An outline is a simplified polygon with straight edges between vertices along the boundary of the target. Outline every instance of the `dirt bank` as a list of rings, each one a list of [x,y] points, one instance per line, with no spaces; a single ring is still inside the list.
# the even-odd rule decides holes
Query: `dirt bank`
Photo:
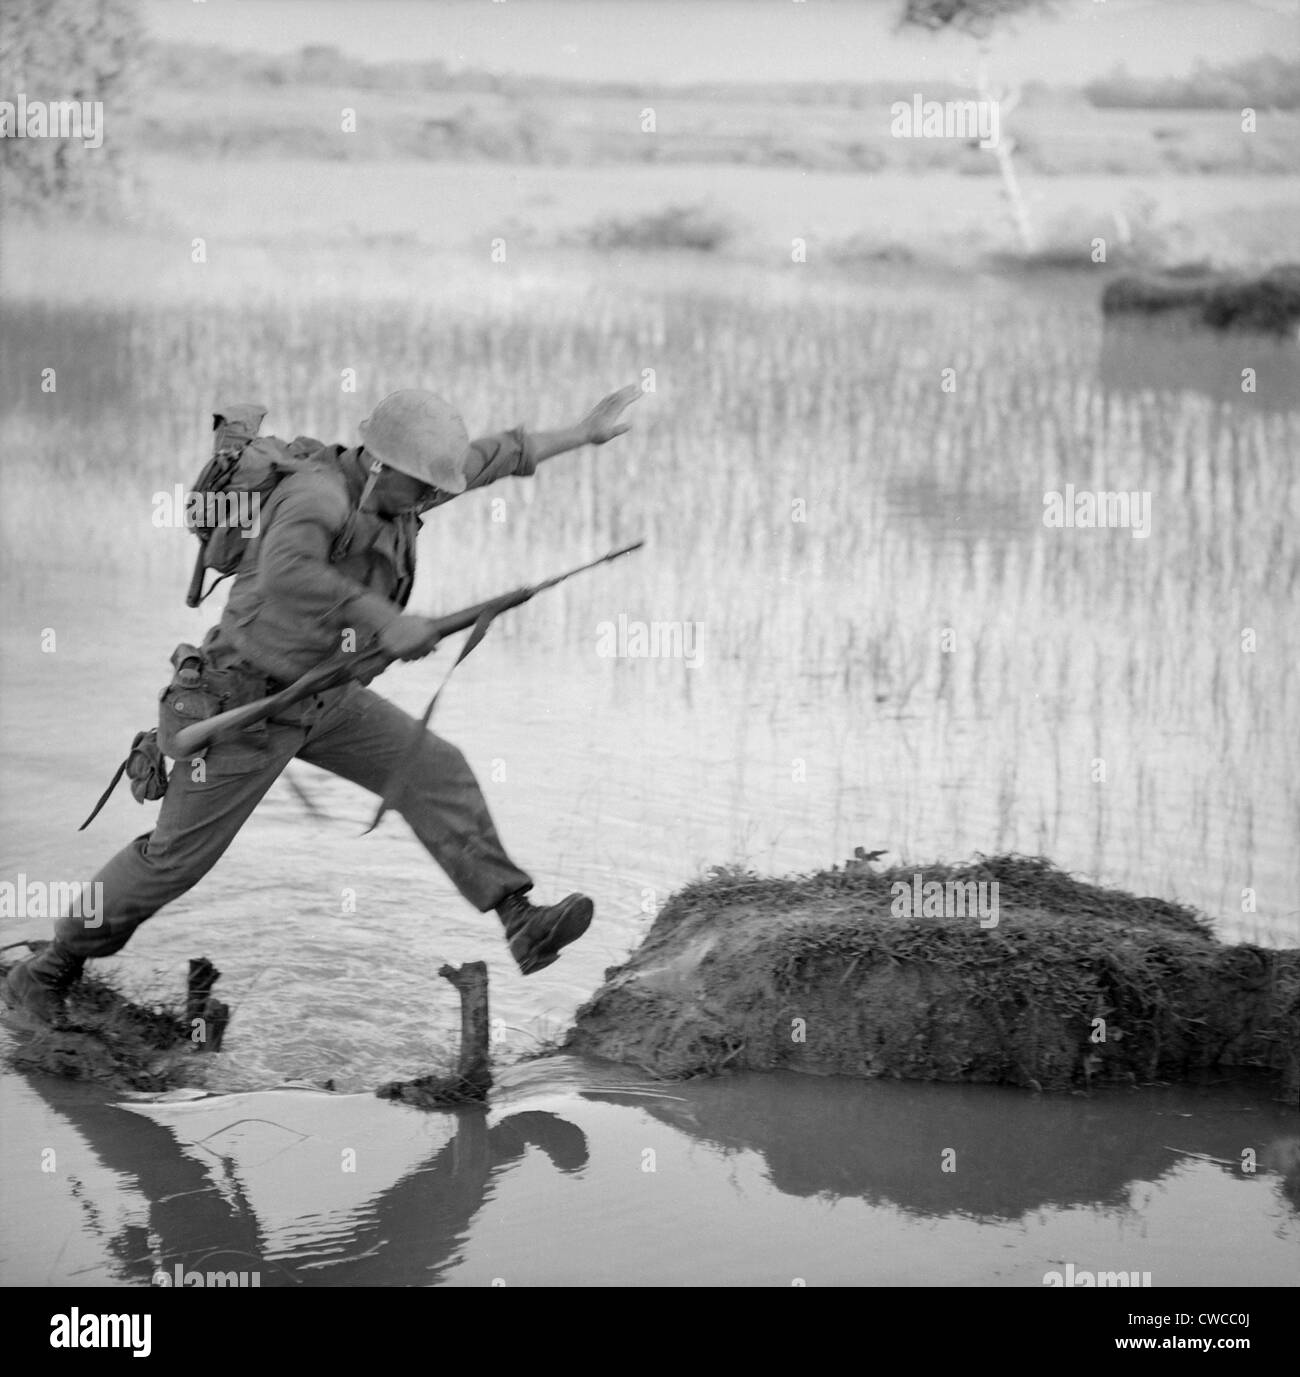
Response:
[[[682,890],[664,906],[642,946],[578,1012],[566,1048],[674,1077],[742,1069],[1010,1084],[1047,1089],[1176,1080],[1213,1066],[1268,1068],[1289,1101],[1300,1096],[1300,952],[1219,943],[1207,921],[1185,907],[1080,883],[1040,860],[1000,856],[962,867],[927,866],[878,872],[862,860],[808,876],[774,879],[723,869]],[[974,884],[997,901],[996,923],[967,909],[968,916],[895,916],[927,882]]]
[[[159,1092],[201,1081],[204,1053],[219,1051],[230,1015],[230,1008],[212,994],[220,974],[209,960],[201,958],[190,961],[188,987],[183,1007],[167,1001],[142,1006],[124,997],[112,981],[88,972],[69,989],[66,999],[66,1018],[57,1027],[0,1006],[0,1015],[13,1037],[7,1059],[19,1070],[40,1072],[65,1079],[95,1082],[109,1092]],[[46,941],[18,942],[0,952],[0,980],[14,963],[48,946]]]
[[[1300,264],[1282,264],[1258,276],[1215,272],[1196,267],[1143,275],[1124,275],[1107,284],[1101,299],[1103,315],[1108,318],[1170,319],[1219,331],[1240,331],[1293,338],[1300,321]]]

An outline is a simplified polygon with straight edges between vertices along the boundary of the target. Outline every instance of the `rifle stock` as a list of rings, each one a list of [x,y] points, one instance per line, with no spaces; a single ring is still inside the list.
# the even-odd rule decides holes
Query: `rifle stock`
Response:
[[[373,645],[366,650],[346,655],[337,655],[309,671],[276,694],[226,711],[181,729],[174,738],[175,759],[182,759],[203,750],[219,738],[264,720],[307,697],[364,675],[375,676],[398,658]],[[553,586],[578,573],[637,549],[644,542],[638,541],[579,567],[532,586],[526,586],[433,620],[440,638],[474,626],[485,613],[492,617],[529,600],[538,592]]]

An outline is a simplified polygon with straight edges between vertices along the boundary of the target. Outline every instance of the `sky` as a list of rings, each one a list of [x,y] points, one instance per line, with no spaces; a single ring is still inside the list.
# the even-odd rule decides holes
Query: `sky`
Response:
[[[152,34],[161,39],[278,53],[322,43],[365,60],[429,59],[502,73],[539,74],[568,79],[667,82],[738,80],[789,81],[863,81],[930,75],[943,80],[968,80],[977,44],[956,35],[898,34],[894,28],[903,0],[144,0],[144,16]],[[1013,79],[1081,83],[1122,63],[1136,74],[1181,75],[1199,60],[1221,64],[1266,52],[1300,54],[1300,0],[1055,0],[1053,17],[1023,17],[1002,23],[991,51],[999,73]]]

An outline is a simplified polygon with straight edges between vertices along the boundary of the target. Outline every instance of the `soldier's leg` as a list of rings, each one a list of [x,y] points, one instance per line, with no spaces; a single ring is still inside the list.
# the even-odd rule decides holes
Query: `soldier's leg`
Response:
[[[410,760],[406,787],[397,809],[467,901],[484,913],[499,906],[508,896],[531,888],[532,878],[509,858],[499,838],[482,792],[461,750],[427,730],[414,746],[415,760]],[[415,719],[368,689],[351,689],[309,735],[299,757],[374,792],[379,794],[398,762],[409,758]]]
[[[201,761],[180,760],[174,765],[155,829],[129,843],[98,872],[91,884],[102,884],[102,905],[92,917],[63,916],[55,926],[57,943],[78,958],[104,957],[119,951],[141,923],[194,886],[215,864],[302,743],[305,733],[299,726],[273,726],[213,745]]]
[[[468,901],[483,912],[495,907],[512,955],[524,975],[536,974],[557,960],[562,948],[581,937],[592,922],[593,902],[577,892],[550,906],[533,906],[525,896],[532,879],[506,855],[477,783],[461,751],[427,730],[415,736],[416,720],[368,690],[354,686],[317,725],[300,753],[302,758],[379,794],[399,761],[409,766],[397,809]]]

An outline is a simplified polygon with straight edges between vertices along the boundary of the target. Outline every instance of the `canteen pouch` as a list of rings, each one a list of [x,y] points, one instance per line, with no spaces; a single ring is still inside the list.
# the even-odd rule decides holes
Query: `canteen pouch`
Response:
[[[204,662],[201,652],[194,646],[182,643],[172,653],[171,660],[175,673],[171,683],[160,693],[159,724],[156,735],[156,745],[162,755],[176,759],[175,737],[183,728],[216,715],[224,709],[221,699],[204,685]],[[190,753],[196,757],[202,756],[204,751]]]
[[[119,766],[89,815],[78,830],[84,830],[101,811],[124,774],[128,777],[132,794],[137,802],[155,801],[163,797],[168,787],[168,775],[156,729],[136,732],[127,757]]]
[[[168,773],[163,753],[160,748],[156,728],[136,733],[126,763],[126,773],[133,796],[137,802],[155,801],[164,797],[168,784]]]

